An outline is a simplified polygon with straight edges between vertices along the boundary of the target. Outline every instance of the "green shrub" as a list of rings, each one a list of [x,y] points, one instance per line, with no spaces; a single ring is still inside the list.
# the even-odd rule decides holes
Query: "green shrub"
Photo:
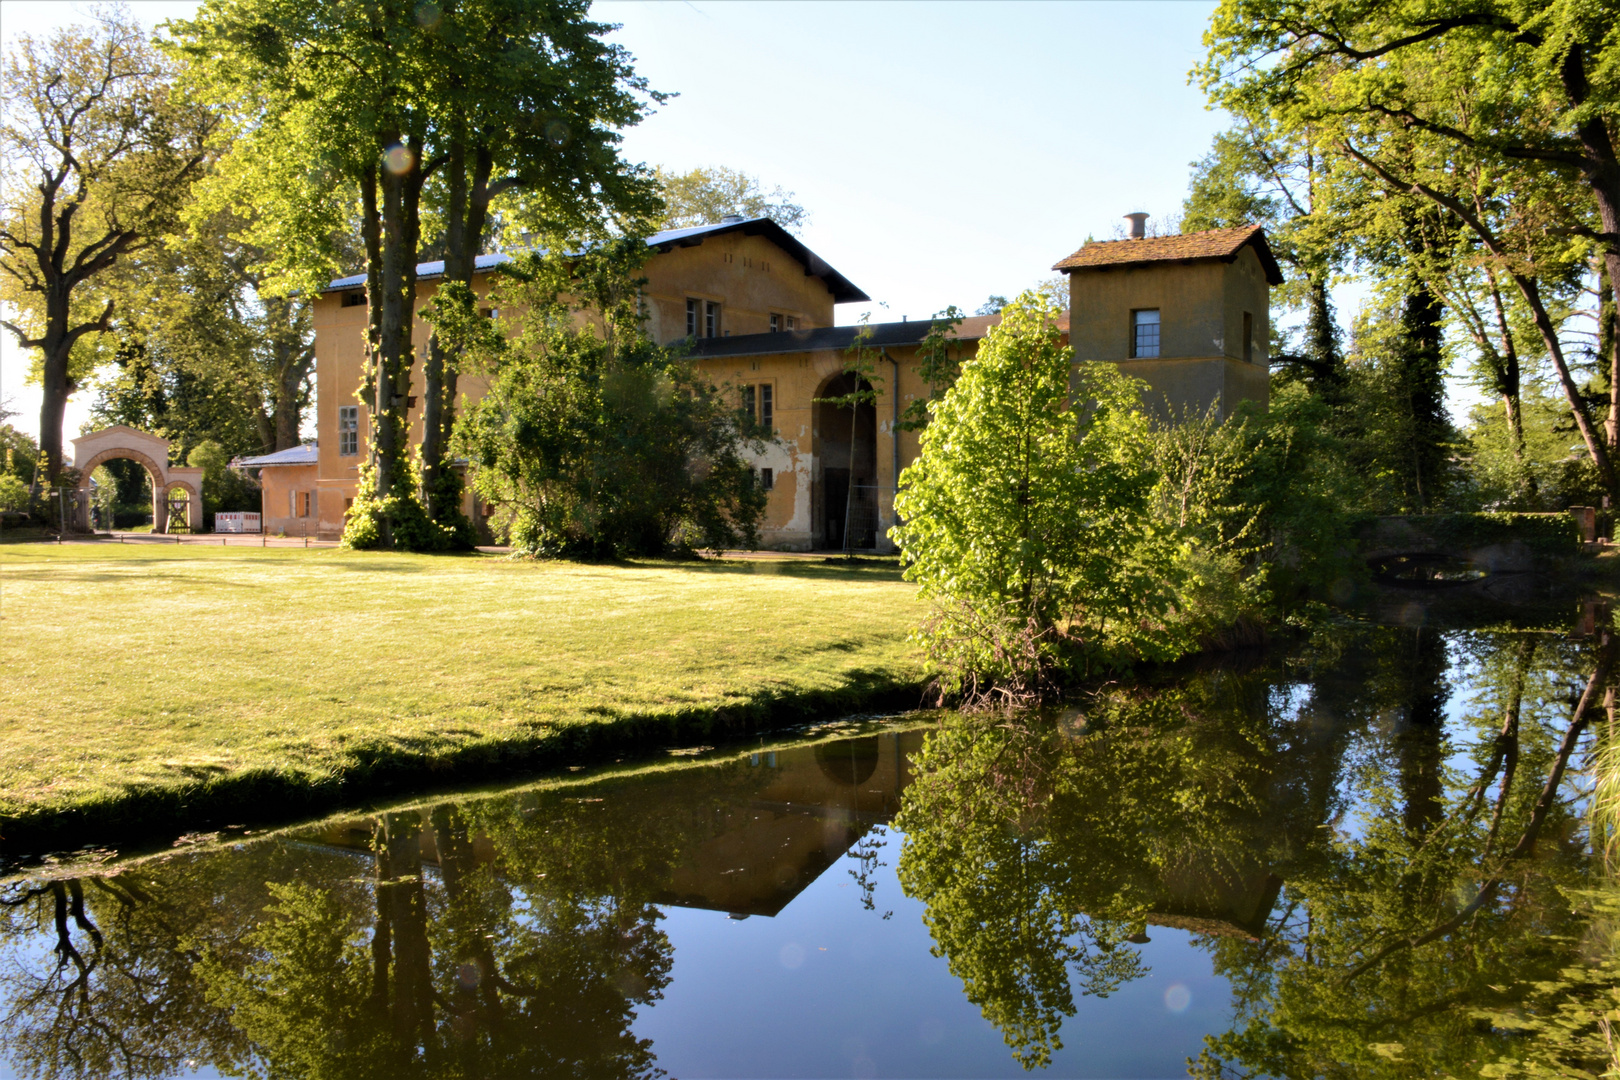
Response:
[[[457,431],[457,447],[474,463],[473,484],[483,498],[499,509],[491,524],[505,529],[514,549],[535,556],[597,558],[661,554],[697,547],[755,547],[766,500],[744,451],[764,449],[764,433],[753,428],[732,402],[679,355],[646,337],[637,314],[632,259],[645,257],[645,244],[606,245],[567,264],[535,258],[518,269],[528,279],[505,286],[500,307],[525,310],[520,333],[475,339],[483,364],[494,372],[485,398],[468,410]],[[576,317],[582,310],[590,317],[581,327]]]
[[[0,511],[9,512],[19,512],[28,510],[30,499],[29,485],[17,477],[7,473],[0,473]]]
[[[895,510],[903,522],[889,534],[902,548],[907,579],[918,582],[932,613],[918,635],[946,695],[974,699],[1026,700],[1051,695],[1073,672],[1145,658],[1166,659],[1184,652],[1192,641],[1176,610],[1188,569],[1179,556],[1182,534],[1154,517],[1153,434],[1139,406],[1139,385],[1108,364],[1075,364],[1056,324],[1057,310],[1029,292],[1009,306],[948,393],[930,405],[932,419],[921,435],[922,453],[903,473]]]

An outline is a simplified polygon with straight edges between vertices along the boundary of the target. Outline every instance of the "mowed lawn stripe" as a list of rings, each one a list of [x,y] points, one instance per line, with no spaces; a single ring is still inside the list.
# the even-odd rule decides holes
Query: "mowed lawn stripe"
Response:
[[[853,688],[915,684],[922,672],[908,634],[920,614],[913,590],[890,565],[841,566],[789,560],[595,565],[305,550],[19,545],[0,549],[0,816],[36,815],[157,787],[193,785],[248,769],[289,771],[319,782],[377,755],[434,759],[478,743],[535,743],[574,727],[851,693]]]

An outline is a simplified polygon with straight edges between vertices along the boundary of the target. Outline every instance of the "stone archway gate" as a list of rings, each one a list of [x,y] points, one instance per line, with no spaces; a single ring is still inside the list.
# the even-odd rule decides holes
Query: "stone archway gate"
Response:
[[[153,434],[122,425],[115,425],[73,439],[73,468],[78,472],[78,488],[87,494],[93,469],[107,461],[119,458],[133,460],[143,465],[151,478],[153,498],[153,532],[166,533],[168,525],[168,500],[171,489],[180,488],[187,494],[187,526],[193,532],[203,531],[202,468],[168,466],[170,442]],[[76,527],[89,530],[89,499],[80,497],[76,511]]]

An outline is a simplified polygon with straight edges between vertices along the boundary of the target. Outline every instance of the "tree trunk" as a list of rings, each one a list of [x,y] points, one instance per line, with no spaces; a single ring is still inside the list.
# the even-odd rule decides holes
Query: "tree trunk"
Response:
[[[60,346],[53,349],[47,344],[41,380],[42,398],[40,421],[40,448],[45,465],[44,476],[47,484],[55,486],[64,467],[63,450],[63,434],[65,406],[70,392],[66,375],[68,363],[68,348]],[[35,497],[39,495],[36,472]]]
[[[421,844],[422,821],[415,813],[390,813],[384,818],[391,875],[386,894],[393,948],[393,990],[392,1013],[394,1033],[401,1046],[412,1047],[425,1039],[432,1027],[431,952],[427,934],[426,898],[422,877]]]
[[[314,363],[314,344],[299,333],[300,316],[298,302],[289,298],[273,297],[265,301],[267,322],[275,327],[272,333],[272,358],[273,369],[271,450],[277,451],[299,446],[302,415],[301,391]]]
[[[404,169],[372,169],[361,186],[366,219],[364,228],[368,255],[368,294],[372,302],[370,327],[373,338],[368,374],[371,421],[370,462],[374,497],[383,504],[401,495],[414,500],[416,493],[404,485],[408,475],[406,455],[410,376],[414,353],[412,339],[416,279],[415,272],[419,227],[418,203],[421,189],[420,147],[411,141],[402,145],[409,157]],[[394,515],[391,509],[377,516],[378,540],[384,549],[395,546]],[[401,144],[386,139],[390,148]]]
[[[1343,372],[1339,349],[1338,336],[1328,291],[1327,276],[1324,271],[1319,278],[1312,278],[1307,295],[1307,318],[1305,330],[1305,346],[1314,375],[1312,389],[1326,400],[1335,400],[1343,380]]]
[[[1502,396],[1515,461],[1522,464],[1524,455],[1520,364],[1511,328],[1508,322],[1495,273],[1487,268],[1486,272],[1501,345],[1502,363],[1498,369],[1499,383],[1498,389]]]
[[[454,427],[459,358],[450,354],[437,331],[430,340],[424,366],[424,398],[422,458],[422,497],[429,519],[455,529],[461,524],[461,487],[449,457],[449,445]],[[448,201],[444,282],[462,284],[470,292],[491,196],[489,183],[494,161],[485,146],[469,149],[464,137],[453,141],[445,164]]]
[[[1607,275],[1603,261],[1599,260],[1596,268],[1599,280],[1598,358],[1608,358],[1609,394],[1609,412],[1606,421],[1607,444],[1612,452],[1620,448],[1620,327],[1617,322],[1616,293],[1614,284]]]
[[[1540,296],[1537,284],[1522,274],[1513,273],[1513,281],[1530,308],[1535,323],[1554,366],[1573,417],[1591,458],[1598,469],[1602,483],[1612,499],[1616,494],[1616,478],[1606,442],[1595,429],[1586,406],[1570,372],[1556,329]]]
[[[1417,285],[1407,294],[1402,315],[1402,378],[1413,426],[1411,436],[1412,484],[1410,494],[1417,512],[1427,512],[1441,491],[1445,456],[1444,359],[1442,348],[1442,306],[1437,296],[1425,285]]]
[[[77,388],[69,377],[71,350],[76,341],[87,332],[106,330],[114,307],[109,301],[99,320],[70,329],[70,292],[73,282],[60,276],[56,284],[45,295],[46,318],[44,336],[32,344],[43,353],[41,380],[42,397],[40,421],[40,446],[45,465],[44,474],[47,485],[56,486],[65,467],[63,451],[64,417],[67,400]],[[37,498],[40,491],[37,471],[32,493]]]
[[[450,430],[447,371],[455,365],[448,360],[441,335],[436,330],[430,338],[424,363],[423,430],[420,451],[422,465],[421,498],[429,520],[439,521],[448,508],[444,506],[441,489],[450,466],[447,445]],[[447,156],[445,179],[448,195],[445,265],[440,292],[451,282],[471,284],[473,261],[466,255],[467,182],[465,137],[458,135],[452,142]]]

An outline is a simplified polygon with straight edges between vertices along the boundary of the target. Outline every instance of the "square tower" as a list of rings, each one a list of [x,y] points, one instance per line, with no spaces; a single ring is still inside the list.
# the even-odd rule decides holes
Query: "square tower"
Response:
[[[1265,405],[1269,402],[1269,287],[1283,283],[1280,270],[1260,226],[1251,226],[1158,237],[1135,236],[1126,240],[1091,242],[1053,267],[1070,277],[1070,338],[1077,362],[1108,361],[1147,384],[1143,402],[1152,413],[1169,418],[1202,414],[1213,404],[1224,419],[1245,399]]]

